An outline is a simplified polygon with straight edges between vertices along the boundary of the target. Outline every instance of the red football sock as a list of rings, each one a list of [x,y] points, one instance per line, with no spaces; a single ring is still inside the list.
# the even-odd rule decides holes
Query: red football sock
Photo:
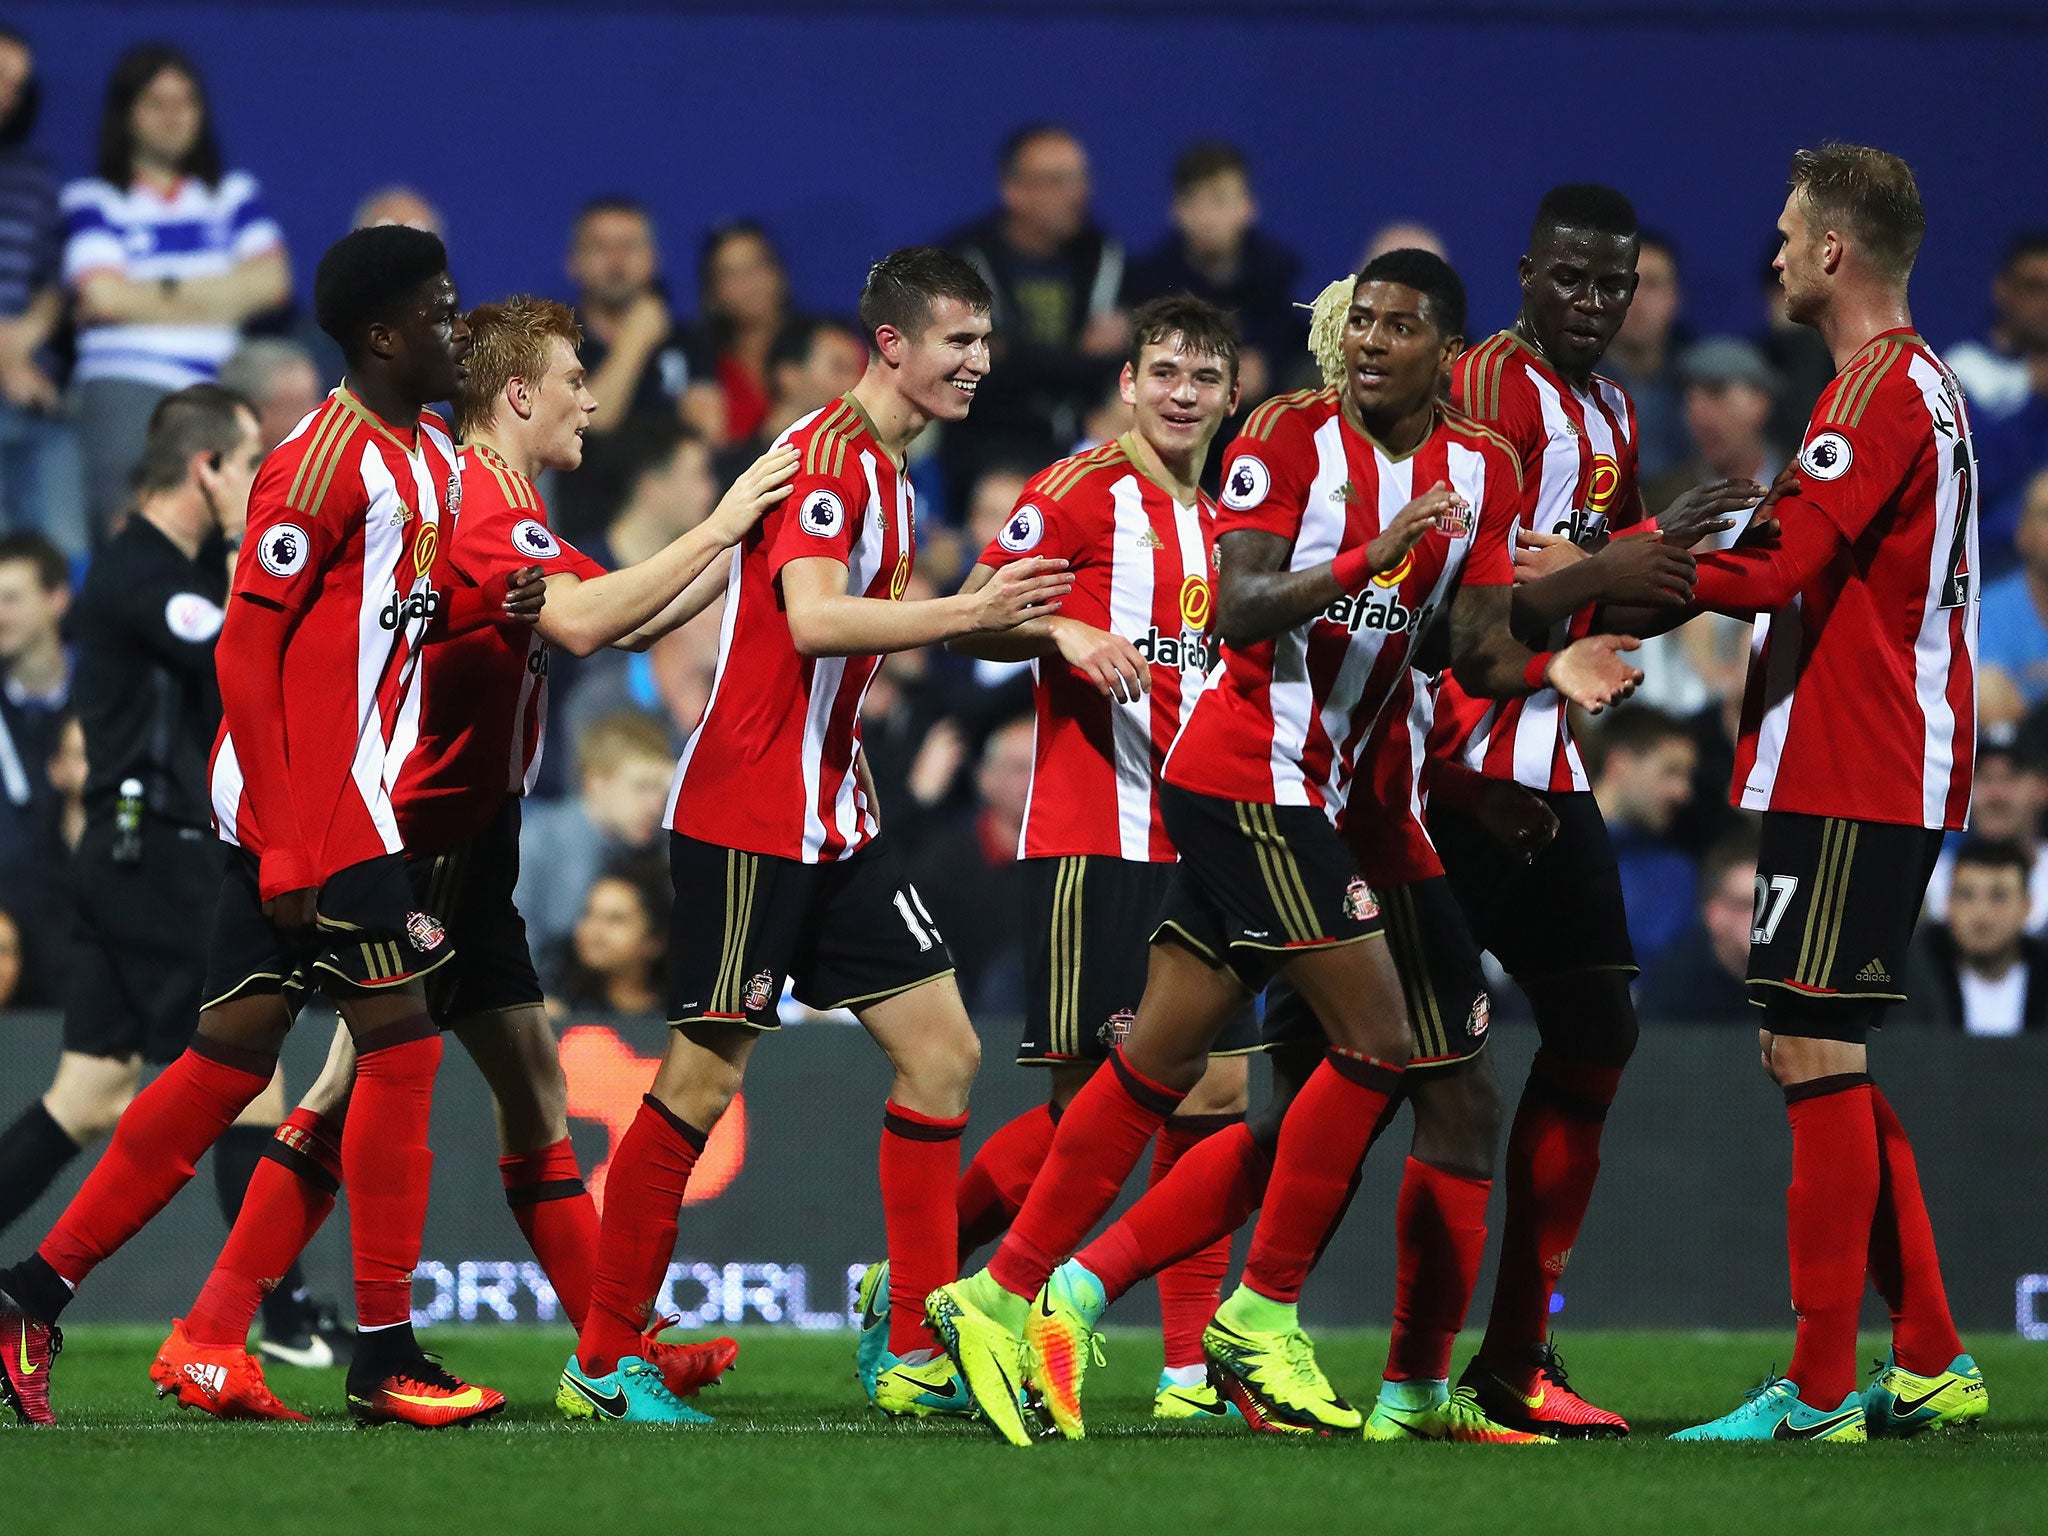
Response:
[[[334,1207],[342,1172],[339,1127],[310,1109],[298,1108],[282,1122],[257,1163],[231,1233],[186,1320],[186,1335],[197,1345],[243,1348],[263,1297],[270,1293],[315,1235]]]
[[[1203,1365],[1202,1334],[1215,1313],[1232,1254],[1233,1225],[1202,1247],[1162,1269],[1157,1274],[1165,1364],[1169,1369]],[[1148,1187],[1158,1188],[1187,1154],[1223,1131],[1244,1124],[1243,1114],[1177,1117],[1168,1121],[1156,1137]]]
[[[1400,1092],[1404,1069],[1373,1059],[1332,1049],[1304,1084],[1284,1116],[1266,1197],[1245,1264],[1243,1282],[1259,1295],[1276,1302],[1294,1303],[1318,1253],[1349,1203],[1357,1171]]]
[[[577,1354],[585,1371],[598,1376],[614,1371],[621,1356],[640,1354],[642,1337],[674,1251],[679,1213],[689,1178],[708,1137],[681,1120],[649,1094],[611,1159],[588,1311],[579,1335]]]
[[[1074,1251],[1114,1201],[1149,1141],[1186,1096],[1146,1078],[1128,1066],[1120,1049],[1110,1057],[1109,1070],[1097,1070],[1065,1110],[1042,1171],[987,1270],[1001,1287],[1028,1300],[1036,1295],[1053,1269]]]
[[[1870,1081],[1865,1073],[1823,1077],[1785,1089],[1793,1142],[1792,1177],[1787,1199],[1792,1297],[1798,1321],[1793,1354],[1786,1373],[1808,1405],[1832,1411],[1857,1385],[1856,1332],[1880,1181],[1880,1157]]]
[[[1241,1122],[1202,1141],[1179,1158],[1170,1175],[1156,1183],[1116,1222],[1083,1249],[1075,1258],[1101,1281],[1111,1304],[1145,1279],[1239,1229],[1261,1203],[1272,1167],[1270,1157],[1256,1142],[1249,1128]]]
[[[1881,1168],[1878,1203],[1872,1229],[1869,1258],[1870,1276],[1887,1303],[1892,1318],[1895,1359],[1907,1370],[1922,1375],[1938,1375],[1964,1350],[1950,1313],[1931,1224],[1917,1172],[1917,1163],[1903,1126],[1881,1089],[1871,1086]]]
[[[444,1046],[437,1030],[423,1010],[414,1018],[387,1025],[359,1041],[355,1083],[342,1135],[343,1176],[348,1187],[358,1327],[367,1331],[411,1322],[411,1276],[420,1256],[433,1160],[429,1138],[434,1081]]]
[[[1022,1206],[1051,1146],[1059,1113],[1052,1105],[1039,1105],[1002,1126],[982,1144],[959,1180],[956,1205],[959,1237],[958,1258],[961,1266],[974,1251],[1000,1237]]]
[[[1534,1349],[1548,1338],[1551,1298],[1576,1242],[1600,1166],[1600,1144],[1606,1114],[1620,1082],[1621,1068],[1560,1058],[1538,1049],[1510,1133],[1504,1171],[1508,1195],[1491,1312],[1479,1355],[1512,1385],[1526,1392],[1535,1379]]]
[[[890,1265],[889,1351],[899,1356],[940,1346],[924,1318],[924,1304],[931,1291],[958,1278],[959,1239],[957,1219],[960,1143],[968,1117],[933,1118],[889,1101],[885,1109],[879,1157],[879,1176]]]
[[[499,1166],[506,1197],[515,1220],[541,1266],[569,1323],[580,1330],[588,1311],[593,1264],[599,1241],[599,1221],[595,1206],[586,1188],[571,1141],[566,1138],[532,1153],[500,1156]]]
[[[269,1083],[275,1069],[275,1057],[195,1038],[193,1044],[136,1097],[118,1119],[110,1144],[36,1252],[56,1274],[75,1288],[104,1260],[150,1222],[192,1177],[199,1159]]]
[[[1476,1284],[1486,1238],[1486,1209],[1493,1181],[1446,1169],[1410,1156],[1406,1162],[1397,1208],[1397,1290],[1392,1338],[1384,1378],[1390,1381],[1435,1381],[1448,1379],[1453,1343],[1463,1325]]]

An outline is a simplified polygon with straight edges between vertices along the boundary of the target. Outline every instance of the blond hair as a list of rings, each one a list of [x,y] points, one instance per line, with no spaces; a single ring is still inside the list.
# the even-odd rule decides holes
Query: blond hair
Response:
[[[1914,173],[1902,158],[1872,147],[1829,142],[1816,149],[1801,149],[1792,156],[1788,188],[1803,197],[1814,239],[1827,227],[1848,233],[1864,257],[1879,273],[1902,283],[1911,272],[1927,223]]]
[[[537,385],[548,369],[551,341],[559,336],[573,349],[580,346],[583,334],[570,308],[554,300],[521,293],[501,302],[480,304],[466,316],[472,339],[467,381],[454,402],[457,435],[465,440],[491,425],[507,384],[516,377]]]

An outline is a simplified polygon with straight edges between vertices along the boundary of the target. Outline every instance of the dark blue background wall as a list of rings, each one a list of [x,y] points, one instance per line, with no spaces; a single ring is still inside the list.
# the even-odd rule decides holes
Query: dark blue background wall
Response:
[[[1226,136],[1251,150],[1269,225],[1305,250],[1315,276],[1341,273],[1371,227],[1401,215],[1440,226],[1473,289],[1477,324],[1500,324],[1512,306],[1512,265],[1533,199],[1553,180],[1613,180],[1685,247],[1695,324],[1750,330],[1758,310],[1753,284],[1793,146],[1831,136],[1876,142],[1905,155],[1919,170],[1932,225],[1915,292],[1922,327],[1942,343],[1981,324],[1987,273],[2012,229],[2048,223],[2041,150],[2048,141],[2048,28],[2041,5],[1825,0],[1506,5],[1470,0],[1393,8],[1310,0],[1286,4],[1012,4],[699,7],[645,4],[103,4],[31,0],[8,9],[39,45],[48,90],[41,142],[70,171],[86,166],[106,67],[127,43],[157,35],[185,44],[209,74],[230,158],[261,176],[306,271],[372,184],[410,179],[447,209],[463,290],[476,299],[524,286],[558,291],[565,222],[593,191],[627,188],[649,200],[666,235],[672,279],[687,302],[696,233],[715,217],[759,214],[786,244],[804,302],[844,310],[867,262],[890,246],[935,235],[990,200],[994,144],[1017,121],[1051,116],[1073,122],[1093,150],[1100,215],[1128,241],[1150,241],[1163,225],[1170,158],[1191,137]]]

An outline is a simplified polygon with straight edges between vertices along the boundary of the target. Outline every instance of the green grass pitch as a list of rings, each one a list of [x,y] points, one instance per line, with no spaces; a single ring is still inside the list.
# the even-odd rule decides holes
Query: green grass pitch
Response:
[[[1090,1440],[1013,1451],[966,1424],[889,1424],[865,1409],[851,1375],[851,1337],[749,1331],[737,1373],[701,1399],[719,1426],[692,1432],[566,1426],[551,1407],[554,1382],[571,1340],[562,1330],[443,1329],[425,1337],[459,1373],[506,1390],[512,1406],[493,1424],[435,1434],[348,1427],[338,1374],[274,1368],[272,1387],[319,1422],[302,1427],[222,1425],[156,1401],[145,1371],[160,1332],[100,1325],[74,1329],[56,1371],[57,1431],[0,1430],[0,1530],[25,1536],[248,1532],[510,1536],[515,1533],[1027,1532],[1039,1536],[1164,1532],[1530,1536],[1553,1532],[1740,1532],[1747,1536],[2048,1531],[2048,1346],[2010,1339],[1973,1340],[1991,1389],[1992,1415],[1981,1431],[1859,1448],[1667,1446],[1661,1433],[1730,1408],[1791,1341],[1783,1334],[1584,1333],[1561,1340],[1576,1381],[1635,1420],[1627,1443],[1507,1448],[1284,1441],[1221,1428],[1174,1432],[1152,1426],[1148,1396],[1159,1365],[1156,1335],[1110,1333],[1107,1366],[1090,1376]],[[1329,1332],[1318,1343],[1327,1369],[1357,1399],[1371,1393],[1385,1335]]]

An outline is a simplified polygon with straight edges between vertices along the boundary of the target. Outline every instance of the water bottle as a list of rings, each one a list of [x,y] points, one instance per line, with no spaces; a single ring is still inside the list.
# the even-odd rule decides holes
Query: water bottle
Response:
[[[115,834],[112,856],[114,862],[123,865],[140,864],[143,855],[144,786],[141,780],[131,777],[121,783],[116,807]]]

